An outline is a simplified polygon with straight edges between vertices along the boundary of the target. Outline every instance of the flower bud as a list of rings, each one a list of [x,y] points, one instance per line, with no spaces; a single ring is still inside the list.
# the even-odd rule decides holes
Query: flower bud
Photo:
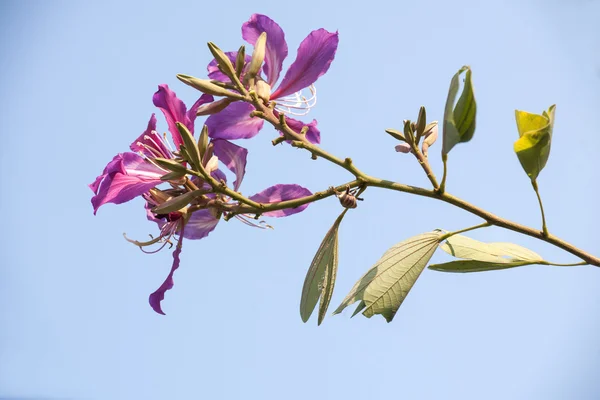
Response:
[[[266,103],[270,102],[271,91],[271,87],[268,83],[261,79],[256,82],[256,93],[260,99],[261,99]]]

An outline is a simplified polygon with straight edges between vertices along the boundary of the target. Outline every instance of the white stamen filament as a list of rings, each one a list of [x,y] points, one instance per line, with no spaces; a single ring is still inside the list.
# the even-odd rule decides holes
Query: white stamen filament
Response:
[[[302,116],[307,115],[317,102],[317,94],[315,85],[310,85],[310,86],[289,96],[287,96],[276,99],[276,105],[275,109],[281,113],[297,116]],[[306,89],[307,89],[311,92],[309,99],[302,95],[302,91]]]

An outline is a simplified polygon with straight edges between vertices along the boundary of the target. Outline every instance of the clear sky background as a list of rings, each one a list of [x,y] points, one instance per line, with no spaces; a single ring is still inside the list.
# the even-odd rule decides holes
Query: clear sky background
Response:
[[[275,231],[254,230],[234,221],[220,224],[206,240],[185,242],[181,266],[163,305],[166,316],[155,314],[147,303],[148,295],[160,285],[170,268],[171,252],[147,256],[123,239],[122,232],[140,239],[157,230],[145,217],[141,200],[104,207],[93,217],[88,185],[116,153],[121,152],[143,131],[154,108],[151,99],[159,83],[168,83],[189,105],[198,94],[175,79],[177,72],[204,77],[210,54],[204,43],[211,41],[230,51],[242,44],[240,26],[255,12],[268,14],[283,27],[290,50],[289,65],[301,40],[313,29],[340,30],[340,47],[329,72],[318,81],[319,104],[308,117],[318,118],[324,148],[340,156],[351,156],[366,173],[424,187],[429,183],[413,158],[393,152],[395,142],[383,129],[401,128],[403,118],[416,119],[419,105],[426,105],[430,119],[441,119],[450,78],[464,63],[472,66],[478,105],[477,131],[471,143],[458,146],[450,153],[448,191],[500,215],[536,227],[540,221],[535,195],[511,148],[517,137],[513,109],[540,112],[556,102],[557,110],[551,158],[539,181],[551,231],[598,256],[598,112],[600,104],[600,2],[595,1],[350,1],[254,2],[233,0],[226,2],[0,1],[0,132],[0,210],[4,220],[0,252],[0,397],[59,399],[590,399],[600,399],[600,270],[594,267],[535,267],[468,275],[425,271],[390,325],[382,317],[350,319],[351,309],[317,327],[314,319],[303,325],[298,310],[303,278],[321,239],[341,209],[333,198],[310,206],[303,214],[271,221]],[[370,188],[360,206],[346,217],[340,231],[340,266],[332,306],[336,308],[353,284],[390,246],[409,237],[436,228],[455,230],[480,222],[476,217],[432,200]],[[248,171],[242,190],[249,195],[275,183],[298,183],[315,191],[350,180],[348,173],[286,146],[271,147],[275,132],[267,127],[253,140],[240,143],[250,149]],[[490,227],[471,236],[485,241],[512,241],[528,247],[554,262],[574,262],[571,256],[541,242]],[[441,175],[440,141],[430,151],[433,168]],[[433,262],[450,260],[440,251]],[[166,124],[159,113],[159,129],[166,131]]]

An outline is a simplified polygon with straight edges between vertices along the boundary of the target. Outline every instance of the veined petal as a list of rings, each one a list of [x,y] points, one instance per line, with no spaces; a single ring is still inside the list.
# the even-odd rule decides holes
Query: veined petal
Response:
[[[168,158],[172,158],[171,151],[166,145],[164,140],[156,131],[156,118],[154,112],[151,117],[146,130],[130,145],[130,149],[134,152],[142,154],[147,157],[152,158],[157,157]]]
[[[179,122],[186,126],[193,135],[193,123],[188,116],[186,110],[186,106],[166,84],[160,84],[157,92],[153,96],[153,104],[157,107],[161,109],[167,121],[168,127],[173,139],[176,150],[179,150],[180,146],[183,142],[177,128],[176,123]]]
[[[245,172],[248,150],[240,146],[238,146],[224,139],[218,139],[211,141],[214,145],[213,152],[223,164],[225,164],[228,169],[235,174],[236,178],[233,190],[237,191],[243,179]]]
[[[187,239],[197,240],[205,237],[214,230],[220,219],[215,218],[209,210],[204,209],[195,212],[191,215],[183,231],[183,236]]]
[[[90,186],[93,190],[92,186],[96,187],[95,195],[91,200],[95,214],[100,206],[107,203],[121,204],[145,193],[162,182],[159,178],[166,173],[161,169],[148,162],[138,155],[134,153],[124,153],[119,155],[109,163],[105,169],[108,172],[103,177],[100,183],[97,184],[98,179]],[[114,161],[118,158],[118,162]]]
[[[149,296],[149,302],[154,311],[160,314],[164,315],[166,314],[162,311],[161,304],[162,300],[164,300],[165,292],[169,290],[174,286],[173,275],[175,271],[179,267],[180,263],[180,254],[181,254],[183,238],[180,237],[175,250],[173,253],[173,263],[170,272],[165,280],[158,289]]]
[[[265,53],[264,71],[267,77],[266,80],[272,88],[276,83],[279,77],[282,68],[283,60],[288,56],[288,47],[285,38],[285,34],[279,25],[267,16],[259,14],[253,14],[250,18],[242,27],[242,38],[254,46],[258,38],[263,32],[267,32],[267,39]]]
[[[122,168],[122,154],[118,154],[107,164],[102,173],[102,174],[97,177],[94,182],[88,185],[92,191],[96,194],[98,193],[98,189],[101,183],[107,175],[117,172],[125,172]]]
[[[335,56],[339,40],[338,33],[331,33],[323,29],[319,29],[312,32],[303,40],[298,49],[297,57],[288,70],[277,90],[272,94],[271,99],[290,95],[303,89],[311,85],[321,76],[326,73]]]
[[[268,188],[250,197],[251,200],[261,203],[271,203],[294,199],[311,195],[312,193],[307,189],[301,186],[294,184],[279,184]],[[298,213],[304,210],[308,205],[307,203],[296,208],[273,211],[263,213],[262,216],[278,217],[282,217]]]
[[[308,126],[308,130],[306,133],[306,139],[310,142],[314,144],[320,144],[320,131],[317,127],[317,122],[314,118],[313,121],[308,124],[306,124],[303,122],[292,118],[286,117],[286,121],[289,127],[293,129],[295,132],[299,133],[305,125]]]
[[[251,118],[249,114],[255,110],[253,106],[244,102],[234,102],[218,113],[210,116],[205,123],[208,128],[209,136],[214,139],[225,139],[230,140],[252,138],[259,132],[263,125],[264,121],[257,117]]]

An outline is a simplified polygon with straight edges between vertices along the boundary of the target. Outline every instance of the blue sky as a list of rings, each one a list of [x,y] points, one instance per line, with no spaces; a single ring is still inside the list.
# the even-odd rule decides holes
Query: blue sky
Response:
[[[339,156],[349,156],[368,174],[421,186],[429,184],[414,159],[393,152],[394,140],[384,133],[384,128],[400,128],[404,118],[415,119],[420,105],[426,105],[430,118],[441,120],[449,79],[465,63],[472,67],[478,106],[478,124],[474,139],[450,153],[448,191],[504,217],[533,226],[540,225],[536,199],[511,147],[518,135],[514,124],[514,108],[537,112],[557,103],[552,154],[539,180],[550,231],[598,255],[597,154],[599,142],[596,121],[600,102],[599,1],[414,2],[245,2],[234,0],[228,3],[176,2],[0,2],[2,146],[0,152],[1,209],[5,230],[0,246],[0,398],[91,399],[303,399],[307,398],[504,399],[599,399],[597,371],[600,366],[600,271],[595,268],[534,267],[464,276],[425,271],[390,325],[380,317],[349,319],[350,313],[304,324],[297,313],[304,276],[321,239],[341,209],[334,200],[319,202],[297,216],[272,221],[275,231],[255,230],[234,222],[222,223],[206,240],[184,243],[182,266],[164,303],[165,316],[155,314],[147,304],[148,295],[158,287],[168,272],[172,254],[146,255],[122,239],[122,233],[142,239],[156,228],[146,221],[141,201],[105,206],[93,217],[88,183],[143,130],[154,108],[151,99],[159,83],[167,83],[189,104],[198,94],[175,79],[177,73],[203,76],[211,55],[204,44],[211,40],[224,49],[237,49],[242,41],[239,27],[255,12],[268,14],[284,28],[292,62],[298,44],[313,29],[339,30],[340,46],[330,71],[318,81],[319,104],[309,116],[318,119],[324,148]],[[365,201],[345,218],[340,234],[340,266],[332,307],[338,305],[352,285],[392,244],[434,228],[456,230],[480,222],[458,209],[427,199],[373,189],[365,192]],[[255,139],[241,143],[251,150],[243,192],[252,194],[275,183],[298,183],[315,191],[350,180],[348,174],[290,147],[269,145],[276,133],[267,127]],[[490,227],[471,236],[485,241],[512,241],[528,247],[554,262],[572,262],[574,258],[542,242]],[[438,142],[430,151],[433,169],[441,175]],[[433,262],[449,260],[439,251]],[[159,114],[159,128],[167,127]]]

